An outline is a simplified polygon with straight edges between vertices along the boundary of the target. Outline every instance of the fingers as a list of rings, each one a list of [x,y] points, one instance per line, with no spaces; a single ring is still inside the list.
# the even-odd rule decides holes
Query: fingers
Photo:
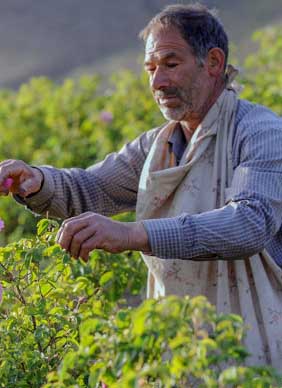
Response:
[[[89,253],[96,248],[101,248],[97,238],[100,233],[99,228],[103,227],[99,221],[107,218],[91,212],[87,212],[75,217],[65,220],[62,225],[57,235],[56,241],[60,244],[62,248],[69,252],[73,258],[81,257],[85,261],[87,261],[89,257]]]
[[[95,236],[95,230],[91,226],[83,229],[76,233],[72,238],[69,251],[70,251],[71,256],[75,258],[82,257],[81,254],[82,254],[84,259],[88,258],[88,256],[89,250],[85,255],[85,251],[87,251],[87,241],[93,237]],[[92,250],[95,248],[93,247],[94,248],[90,250]]]
[[[10,187],[12,186],[11,183],[10,170],[11,160],[7,160],[0,163],[0,195],[8,195],[9,193]]]
[[[0,163],[0,195],[8,195],[9,191],[22,196],[26,196],[31,193],[35,192],[40,186],[43,178],[42,173],[37,170],[33,169],[22,161],[18,160],[7,160]]]
[[[0,163],[0,186],[4,186],[4,182],[7,181],[5,180],[12,177],[12,175],[18,176],[20,172],[17,170],[19,170],[19,166],[18,163],[14,163],[17,161],[11,160],[6,160]]]
[[[129,239],[128,235],[129,227],[124,223],[118,222],[97,214],[89,212],[76,217],[71,218],[64,221],[59,231],[56,239],[59,244],[75,258],[80,257],[84,260],[88,260],[89,253],[95,249],[102,249],[108,252],[115,253],[121,252],[129,248]]]
[[[3,183],[3,189],[1,193],[0,191],[0,195],[8,195],[11,187],[12,187],[13,183],[14,183],[14,179],[12,178],[6,178]]]
[[[95,235],[84,241],[81,246],[80,249],[78,256],[79,257],[83,259],[84,261],[88,261],[90,252],[91,252],[96,248],[95,239]]]
[[[86,217],[84,216],[89,213],[87,212],[88,213],[83,213],[77,216],[69,218],[63,221],[59,230],[57,234],[56,239],[56,240],[58,244],[61,239],[61,236],[64,231],[64,229],[68,223],[73,222],[75,222],[75,220],[78,220]]]
[[[71,251],[71,248],[72,240],[76,234],[80,232],[82,230],[88,227],[90,221],[88,216],[87,213],[84,213],[79,216],[68,219],[64,221],[58,233],[56,238],[57,242],[61,245],[61,247],[69,252]],[[78,241],[76,236],[74,243],[74,250],[76,253]]]

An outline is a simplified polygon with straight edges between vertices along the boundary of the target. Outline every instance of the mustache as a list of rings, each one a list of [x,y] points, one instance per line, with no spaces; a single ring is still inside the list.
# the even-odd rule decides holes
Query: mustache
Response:
[[[176,87],[169,87],[159,90],[155,91],[154,93],[154,97],[157,98],[175,97],[181,97],[181,93],[179,89]]]

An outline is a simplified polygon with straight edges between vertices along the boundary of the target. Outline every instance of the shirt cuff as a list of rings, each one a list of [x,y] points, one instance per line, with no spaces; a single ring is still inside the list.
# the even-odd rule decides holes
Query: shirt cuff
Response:
[[[47,203],[49,203],[53,196],[55,191],[55,185],[54,180],[52,174],[48,168],[44,167],[35,167],[42,172],[44,179],[43,184],[41,189],[38,193],[34,194],[30,197],[24,198],[18,195],[14,195],[15,200],[21,204],[25,205],[32,210],[39,211],[43,210]]]
[[[147,233],[152,254],[160,258],[167,259],[186,259],[190,257],[189,250],[194,244],[195,236],[195,230],[191,216],[183,216],[172,218],[155,219],[143,220],[142,222]]]

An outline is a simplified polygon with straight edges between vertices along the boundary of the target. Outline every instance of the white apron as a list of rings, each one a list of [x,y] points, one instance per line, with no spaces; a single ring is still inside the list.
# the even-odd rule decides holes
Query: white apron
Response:
[[[235,260],[220,260],[203,257],[196,260],[162,259],[142,254],[148,270],[147,298],[154,298],[173,294],[181,296],[188,295],[192,296],[205,295],[216,308],[218,313],[231,313],[240,314],[249,328],[244,342],[251,355],[247,360],[247,364],[263,365],[268,364],[282,371],[282,271],[265,250],[249,258],[239,258]],[[232,165],[232,139],[237,103],[236,93],[225,89],[194,133],[178,166],[170,167],[170,157],[168,147],[168,140],[176,124],[171,122],[160,131],[151,148],[142,171],[138,193],[136,214],[138,220],[174,217],[183,213],[196,214],[224,206],[228,201],[228,188],[231,182],[233,172]]]

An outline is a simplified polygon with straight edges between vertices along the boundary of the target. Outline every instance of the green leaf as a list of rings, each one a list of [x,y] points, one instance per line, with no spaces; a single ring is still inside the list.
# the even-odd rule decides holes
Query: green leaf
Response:
[[[39,221],[37,225],[37,234],[40,236],[47,232],[49,227],[49,223],[50,223],[48,219],[43,219]]]
[[[113,279],[114,275],[115,274],[111,271],[107,271],[109,272],[104,273],[101,277],[99,281],[100,286],[103,286]]]

